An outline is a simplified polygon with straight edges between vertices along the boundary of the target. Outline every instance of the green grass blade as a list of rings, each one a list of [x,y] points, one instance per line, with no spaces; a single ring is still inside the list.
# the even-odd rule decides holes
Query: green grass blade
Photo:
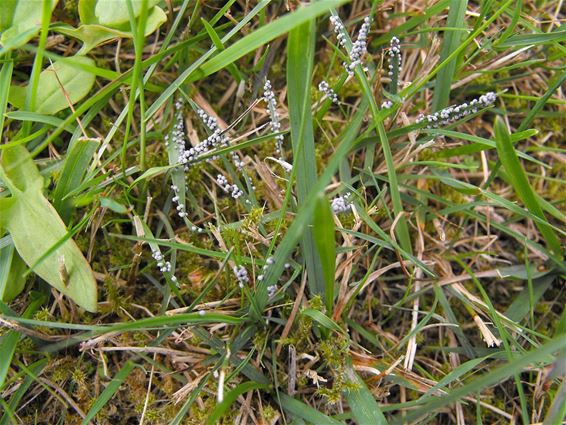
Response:
[[[521,16],[522,4],[522,0],[517,0],[513,14],[511,24],[507,26],[507,27],[503,33],[494,43],[494,48],[496,48],[511,36],[512,36],[514,31]]]
[[[26,376],[18,387],[16,391],[12,394],[8,403],[9,408],[13,411],[15,411],[20,401],[26,394],[31,386],[37,379],[37,375],[46,367],[48,362],[47,358],[43,358],[26,367]],[[12,423],[9,412],[7,410],[0,419],[0,425],[7,425]]]
[[[189,77],[216,52],[216,48],[212,48],[202,55],[173,82],[165,90],[162,94],[147,110],[146,119],[150,119],[163,105],[167,100],[171,98],[174,94]],[[225,36],[221,39],[222,43],[226,43],[228,41],[236,34],[255,16],[270,3],[270,0],[264,0],[259,3]],[[225,54],[228,49],[223,51],[220,55]],[[254,34],[253,32],[248,37]]]
[[[299,314],[304,315],[309,317],[324,327],[328,329],[344,335],[344,330],[334,321],[329,317],[320,311],[312,308],[307,308],[303,310]]]
[[[367,102],[362,102],[359,108],[346,129],[338,138],[341,142],[336,149],[335,153],[331,158],[322,174],[312,189],[308,200],[299,211],[281,242],[276,252],[274,264],[270,267],[262,284],[258,286],[258,290],[255,296],[261,311],[267,303],[267,287],[278,281],[284,269],[284,265],[299,241],[308,223],[312,220],[312,216],[318,194],[323,192],[326,185],[330,182],[343,158],[351,151],[355,144],[357,135],[362,123],[363,118],[367,110]]]
[[[324,277],[325,287],[324,292],[326,311],[329,316],[332,316],[334,300],[335,284],[336,252],[335,227],[333,214],[329,203],[326,197],[321,194],[318,199],[314,212],[313,221],[313,235],[318,253]]]
[[[296,171],[296,181],[297,199],[299,209],[304,204],[317,179],[316,171],[313,126],[312,122],[310,92],[314,59],[315,37],[315,28],[314,21],[310,21],[294,28],[289,34],[287,49],[287,75],[289,114],[293,152],[293,166]],[[308,278],[308,283],[311,294],[320,294],[324,299],[325,281],[320,257],[316,247],[312,229],[308,228],[304,231],[301,243],[303,256],[305,261]]]
[[[213,425],[217,424],[224,414],[230,407],[234,402],[238,396],[253,390],[261,389],[269,387],[266,385],[250,381],[240,384],[226,394],[224,398],[221,402],[217,404],[211,413],[207,418],[206,425]]]
[[[64,199],[67,194],[70,193],[80,185],[92,160],[94,153],[99,145],[98,139],[78,139],[72,146],[66,156],[61,173],[53,194],[53,205],[58,212],[65,223],[68,223],[72,210],[72,200],[68,198]]]
[[[469,44],[470,44],[493,22],[503,13],[504,13],[513,0],[506,0],[499,8],[462,42],[460,44],[446,59],[439,64],[424,77],[410,85],[400,92],[399,96],[406,98],[411,97],[415,94],[443,68],[465,50]]]
[[[294,12],[286,15],[279,19],[261,27],[261,28],[238,41],[216,56],[209,60],[201,66],[198,72],[198,79],[202,78],[212,74],[224,68],[246,54],[255,50],[270,41],[302,25],[327,12],[332,8],[337,7],[348,0],[322,0],[301,8]]]
[[[298,26],[326,12],[332,7],[337,7],[347,0],[324,0],[311,4],[297,12],[291,13],[264,26],[239,40],[214,57],[209,59],[216,51],[216,47],[208,51],[178,77],[147,110],[146,119],[150,119],[186,80],[196,81],[220,70],[247,54]],[[245,25],[271,1],[263,0],[240,23],[221,40],[224,44]]]
[[[9,331],[0,338],[0,391],[3,389],[5,381],[17,344],[22,336],[19,332],[13,331]],[[32,301],[26,308],[22,316],[25,318],[30,318],[45,301],[45,297],[39,296],[32,300]]]
[[[548,413],[542,425],[552,425],[563,424],[566,417],[566,379],[563,378],[560,386],[548,411]],[[562,361],[566,363],[566,356],[563,357]]]
[[[302,402],[291,397],[285,394],[281,393],[280,398],[281,405],[284,410],[294,417],[297,417],[316,425],[344,425],[344,423],[329,417]]]
[[[0,140],[2,140],[2,136],[4,128],[5,115],[7,104],[9,92],[10,85],[12,77],[13,67],[13,60],[6,60],[2,66],[0,73]]]
[[[519,132],[526,130],[531,124],[535,117],[540,113],[542,109],[556,90],[561,87],[566,81],[566,72],[562,72],[562,73],[558,75],[550,85],[548,89],[545,93],[535,104],[532,108],[530,108],[528,113],[523,120],[517,130]]]
[[[344,395],[349,405],[355,420],[357,424],[387,425],[388,423],[373,395],[367,387],[365,383],[353,369],[348,370],[352,383],[358,384],[358,388],[345,391]]]
[[[423,406],[407,414],[404,418],[399,417],[392,423],[397,424],[403,423],[405,420],[412,421],[424,414],[434,411],[442,407],[447,406],[457,401],[470,394],[474,394],[490,386],[503,381],[511,377],[525,368],[537,363],[550,364],[553,354],[562,349],[566,348],[566,335],[561,335],[536,349],[532,350],[525,354],[517,357],[504,365],[492,370],[467,384],[451,391],[448,395],[434,398]]]
[[[520,163],[512,143],[506,125],[498,116],[495,122],[495,136],[499,158],[505,169],[511,178],[511,182],[517,194],[531,213],[542,220],[546,220],[543,211]],[[560,242],[548,223],[543,224],[536,221],[536,224],[546,242],[551,253],[558,258],[562,258]]]
[[[447,106],[449,102],[452,81],[455,73],[459,57],[455,57],[449,61],[445,67],[441,69],[437,75],[434,89],[434,93],[432,105],[432,110],[437,111]],[[451,0],[447,21],[447,27],[454,28],[461,28],[465,32],[465,14],[468,2],[467,0]],[[440,55],[440,62],[444,61],[451,53],[457,49],[464,35],[462,31],[449,31],[444,33],[444,37]]]
[[[131,361],[127,361],[120,371],[113,377],[111,381],[101,394],[96,399],[94,403],[86,415],[81,424],[86,425],[90,423],[90,421],[94,419],[96,415],[106,404],[118,390],[132,370],[136,367],[136,363]]]
[[[525,34],[515,35],[510,37],[502,43],[497,46],[502,49],[512,47],[522,47],[532,45],[539,45],[566,41],[566,30],[558,30],[547,33],[531,34]]]

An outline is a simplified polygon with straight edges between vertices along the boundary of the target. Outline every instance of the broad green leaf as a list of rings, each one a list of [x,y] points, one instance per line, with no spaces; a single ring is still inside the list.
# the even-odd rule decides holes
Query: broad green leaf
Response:
[[[20,47],[28,42],[28,41],[39,33],[41,27],[42,15],[42,2],[26,0],[1,0],[0,5],[0,56],[9,51]],[[51,0],[51,9],[52,11],[59,0]]]
[[[128,210],[125,206],[110,198],[102,197],[100,199],[100,203],[102,207],[107,208],[119,214],[125,214],[129,211]]]
[[[4,0],[3,4],[0,7],[0,32],[2,32],[6,29],[9,28],[12,22],[14,13],[18,2],[18,0]]]
[[[17,251],[26,264],[34,267],[34,272],[51,285],[89,311],[96,312],[97,302],[97,289],[95,280],[90,266],[73,240],[68,238],[67,229],[54,208],[41,193],[41,185],[24,179],[25,170],[35,167],[27,150],[20,145],[4,151],[0,171],[0,177],[6,181],[12,195],[10,207],[2,211],[3,224],[10,234]],[[18,160],[7,163],[5,159],[12,159],[13,150],[18,153]],[[44,258],[44,254],[59,244],[52,254]],[[12,181],[6,172],[6,168],[10,169],[11,176],[20,180]]]
[[[4,150],[2,158],[2,164],[7,176],[10,180],[20,191],[33,190],[41,190],[43,186],[43,179],[26,148],[22,146],[15,146],[11,148]]]
[[[61,173],[53,194],[53,205],[60,215],[64,222],[68,222],[72,211],[72,199],[64,198],[80,185],[91,162],[95,151],[100,144],[99,139],[79,138],[72,146],[66,156]]]
[[[0,234],[2,234],[3,233],[6,226],[6,217],[9,210],[14,204],[15,200],[12,197],[8,198],[0,198]],[[0,181],[4,181],[1,175],[0,176]]]
[[[112,27],[115,27],[121,24],[129,22],[129,15],[126,0],[122,1],[110,0],[80,0],[78,7],[81,23],[86,24],[99,24]],[[138,18],[144,0],[131,0],[134,12],[134,16]],[[160,0],[145,0],[147,3],[147,10],[149,10],[158,4]]]
[[[150,168],[132,182],[131,187],[135,186],[138,183],[144,180],[148,180],[155,177],[165,173],[166,172],[171,169],[175,169],[179,167],[176,163],[171,165],[163,166],[158,166]]]
[[[40,73],[36,103],[35,112],[46,114],[54,114],[70,106],[69,101],[74,105],[88,94],[95,82],[95,76],[76,65],[80,64],[94,66],[94,60],[81,56],[72,57],[59,59]],[[16,107],[23,108],[25,100],[25,87],[11,86],[9,98],[9,102]],[[65,95],[63,89],[68,94],[69,100]]]
[[[89,24],[84,22],[77,29],[68,25],[56,25],[53,29],[58,32],[83,41],[83,47],[78,51],[77,55],[84,55],[97,46],[107,41],[119,38],[134,38],[129,28],[129,23],[127,22],[117,27],[113,27],[95,23]],[[156,6],[149,10],[145,26],[144,35],[147,36],[156,31],[167,19],[165,12],[160,8]]]
[[[118,2],[114,0],[98,0],[96,3],[94,13],[99,23],[104,25],[113,26],[121,24],[129,21],[129,15],[126,1]],[[160,0],[131,0],[132,5],[134,12],[134,16],[137,17],[140,15],[143,1],[146,1],[147,6],[147,10],[158,4]]]
[[[97,46],[107,41],[119,38],[132,38],[131,32],[126,32],[96,24],[83,24],[77,28],[67,25],[58,25],[53,27],[53,31],[78,39],[84,44],[78,52],[78,54],[84,55]]]
[[[517,194],[531,213],[546,223],[534,222],[538,228],[554,256],[561,258],[562,256],[560,241],[546,220],[543,211],[520,163],[512,143],[505,123],[497,116],[495,123],[495,136],[499,158],[509,176],[511,177],[511,182]]]

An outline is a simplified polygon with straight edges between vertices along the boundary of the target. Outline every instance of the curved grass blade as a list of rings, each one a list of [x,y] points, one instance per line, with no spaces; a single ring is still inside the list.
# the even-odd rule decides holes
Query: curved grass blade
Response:
[[[440,70],[437,76],[435,84],[432,106],[434,112],[448,106],[452,82],[458,61],[458,57],[454,57],[445,67]],[[452,28],[461,29],[465,31],[465,14],[468,2],[467,0],[451,0],[446,26]],[[448,31],[444,33],[444,37],[440,55],[440,62],[444,61],[453,51],[457,49],[463,36],[462,31]]]
[[[239,40],[211,59],[207,60],[216,50],[216,48],[211,49],[202,56],[173,82],[151,106],[147,111],[146,119],[150,119],[186,80],[195,81],[218,71],[226,67],[248,53],[284,34],[296,27],[326,12],[332,7],[337,7],[347,0],[324,0],[312,4],[298,11],[284,16],[262,27]],[[221,40],[224,44],[270,2],[262,1],[231,31]]]
[[[320,311],[315,309],[307,308],[301,311],[301,315],[309,316],[310,318],[314,320],[327,329],[332,330],[343,335],[345,332],[338,324],[329,317]]]
[[[353,369],[349,369],[348,374],[352,382],[356,384],[359,388],[345,391],[344,395],[349,405],[355,420],[359,424],[385,425],[389,424],[386,419],[374,397],[364,382],[360,377]]]
[[[299,209],[306,200],[316,181],[317,177],[315,161],[314,137],[311,110],[310,89],[314,62],[315,38],[315,29],[314,20],[295,27],[289,34],[287,49],[287,77],[289,112],[291,135],[293,150],[293,166],[296,170],[296,182],[298,205]],[[302,252],[306,265],[308,284],[312,296],[318,294],[325,299],[325,280],[321,258],[318,253],[312,228],[307,227],[303,233],[301,242]]]
[[[334,219],[330,205],[326,197],[321,194],[318,199],[314,212],[313,221],[313,234],[322,269],[324,277],[324,296],[327,314],[331,316],[333,311],[335,282],[336,252],[335,230]]]
[[[22,335],[18,332],[14,331],[9,331],[0,338],[0,390],[2,390],[16,347]],[[34,298],[30,304],[26,308],[22,316],[25,318],[30,318],[45,301],[45,296],[39,296]]]
[[[258,383],[250,381],[240,384],[226,394],[223,401],[217,404],[207,419],[206,425],[214,425],[218,423],[221,418],[234,402],[238,396],[247,392],[258,389],[267,388],[268,385]]]
[[[101,394],[96,399],[94,403],[86,415],[82,422],[82,425],[86,425],[90,423],[90,421],[94,419],[96,415],[106,404],[119,389],[126,378],[134,368],[137,365],[131,361],[127,361],[120,371],[113,377],[111,381]]]
[[[69,221],[72,210],[72,200],[64,197],[80,185],[96,150],[100,143],[98,139],[81,138],[74,143],[67,154],[61,173],[53,194],[53,205],[60,215],[63,221],[67,223]]]
[[[517,155],[513,146],[506,126],[501,118],[497,117],[495,123],[495,136],[499,158],[505,169],[511,178],[511,182],[517,194],[531,213],[541,219],[546,221],[544,214],[536,196],[517,157]],[[535,222],[535,223],[548,245],[549,250],[554,257],[562,258],[560,242],[548,223]]]
[[[320,425],[344,425],[344,423],[329,417],[302,402],[282,393],[280,395],[280,403],[284,410],[294,417],[300,418],[313,424]]]
[[[551,340],[547,343],[523,355],[517,357],[511,361],[487,373],[467,384],[452,391],[445,396],[435,398],[430,401],[421,407],[410,412],[404,417],[397,417],[393,424],[400,424],[406,421],[413,421],[429,412],[433,412],[442,407],[447,406],[457,401],[470,394],[474,394],[490,386],[503,381],[511,377],[524,368],[529,367],[533,364],[540,363],[547,364],[551,363],[554,353],[562,349],[566,348],[566,335],[562,335]]]

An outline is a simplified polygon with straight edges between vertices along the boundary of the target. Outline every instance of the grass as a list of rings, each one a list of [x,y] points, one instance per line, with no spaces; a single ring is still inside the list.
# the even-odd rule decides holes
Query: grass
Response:
[[[42,1],[39,8],[21,0],[0,5],[0,397],[0,424],[418,424],[566,424],[566,338],[564,150],[566,39],[560,1],[357,1],[323,0],[302,5],[296,2],[210,2],[142,0],[103,3],[105,14],[85,0]],[[450,122],[432,125],[416,118],[471,101],[488,92],[497,93],[497,101]],[[342,63],[353,59],[364,17],[372,18],[366,54],[349,75]],[[390,37],[401,39],[402,66],[388,75]],[[194,163],[185,164],[185,149],[207,139],[213,145]],[[322,79],[337,93],[338,104],[316,89]],[[269,109],[262,89],[269,78],[276,107]],[[341,44],[329,20],[332,15],[344,25]],[[342,213],[332,210],[341,196],[350,206]],[[283,136],[283,153],[275,152],[275,142]],[[248,278],[239,280],[233,271],[244,268]],[[90,58],[69,62],[80,51]],[[200,109],[217,121],[203,122]]]

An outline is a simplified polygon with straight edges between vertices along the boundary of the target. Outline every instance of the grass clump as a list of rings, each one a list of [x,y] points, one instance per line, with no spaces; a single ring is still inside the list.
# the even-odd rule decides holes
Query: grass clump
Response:
[[[566,412],[566,324],[564,280],[564,80],[564,18],[558,1],[479,1],[353,2],[330,0],[301,4],[295,2],[87,1],[42,1],[33,9],[23,0],[0,5],[0,102],[0,424],[56,423],[233,424],[563,423]]]

